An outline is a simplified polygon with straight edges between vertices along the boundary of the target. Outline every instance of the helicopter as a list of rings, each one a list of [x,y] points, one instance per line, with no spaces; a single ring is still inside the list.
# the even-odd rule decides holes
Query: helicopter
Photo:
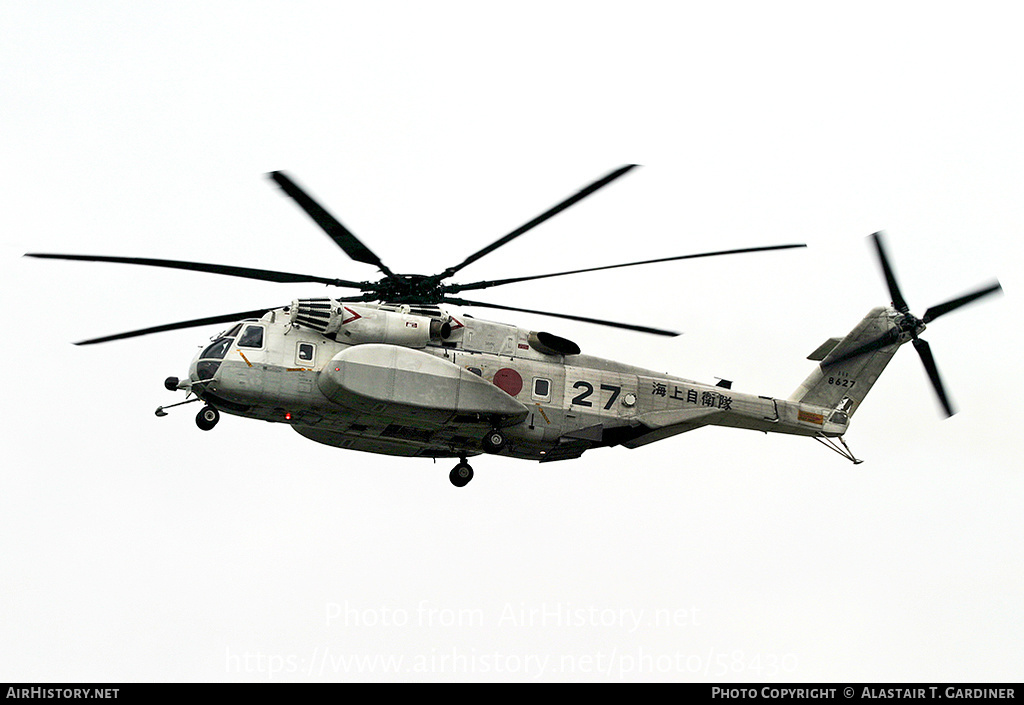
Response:
[[[807,357],[818,364],[788,399],[735,392],[729,380],[706,384],[582,353],[577,343],[557,335],[450,311],[445,305],[528,313],[662,336],[678,336],[673,330],[465,299],[460,293],[520,282],[671,261],[806,247],[792,244],[733,249],[461,284],[447,281],[462,270],[616,180],[637,166],[631,163],[614,170],[456,264],[432,275],[394,273],[377,255],[283,171],[270,172],[268,176],[355,262],[373,266],[383,275],[375,280],[359,281],[228,265],[162,259],[26,252],[27,257],[163,267],[282,283],[315,283],[356,291],[354,295],[297,299],[286,305],[176,322],[80,341],[76,345],[88,345],[179,329],[230,323],[191,360],[187,378],[167,377],[165,389],[186,394],[185,401],[156,408],[157,417],[184,403],[203,402],[195,421],[200,430],[213,430],[222,413],[289,425],[303,437],[333,447],[395,456],[458,459],[448,478],[456,488],[469,484],[475,472],[466,459],[486,453],[542,462],[576,459],[593,448],[617,446],[633,449],[709,425],[811,437],[856,464],[860,462],[843,439],[852,418],[899,347],[908,342],[915,348],[947,417],[955,414],[928,343],[919,336],[934,319],[1002,289],[997,281],[927,309],[920,319],[912,314],[898,286],[880,231],[871,235],[892,303],[874,308],[844,337],[828,339]]]

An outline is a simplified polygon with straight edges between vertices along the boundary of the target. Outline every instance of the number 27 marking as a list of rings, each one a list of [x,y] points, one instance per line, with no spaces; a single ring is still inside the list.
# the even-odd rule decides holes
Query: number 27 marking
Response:
[[[594,405],[587,399],[594,393],[594,386],[588,382],[583,381],[579,381],[573,384],[574,389],[584,390],[572,399],[571,404],[587,407],[591,407]],[[621,392],[621,387],[612,385],[606,385],[602,384],[599,388],[603,391],[608,391],[612,393],[603,407],[605,410],[609,410]]]

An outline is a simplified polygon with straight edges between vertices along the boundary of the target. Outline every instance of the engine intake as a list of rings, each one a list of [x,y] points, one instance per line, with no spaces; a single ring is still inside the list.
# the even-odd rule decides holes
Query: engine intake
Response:
[[[299,299],[292,302],[289,312],[291,323],[318,331],[326,337],[348,344],[381,343],[417,348],[425,347],[431,340],[441,339],[444,322],[427,316],[417,315],[401,310],[389,310],[372,306],[348,304],[329,298]]]

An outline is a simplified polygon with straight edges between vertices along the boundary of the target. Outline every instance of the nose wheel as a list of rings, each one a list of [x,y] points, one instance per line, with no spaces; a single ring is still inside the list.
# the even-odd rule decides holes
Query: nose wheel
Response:
[[[471,481],[474,475],[472,467],[466,462],[465,458],[460,458],[460,462],[450,471],[449,478],[452,484],[456,487],[463,487]]]
[[[220,418],[220,414],[216,409],[210,406],[204,406],[198,413],[196,417],[196,424],[201,430],[208,431],[214,428]]]

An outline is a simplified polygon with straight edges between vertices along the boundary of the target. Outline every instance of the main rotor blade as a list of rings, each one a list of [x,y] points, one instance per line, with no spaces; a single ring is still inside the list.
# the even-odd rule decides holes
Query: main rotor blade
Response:
[[[23,256],[37,258],[133,264],[211,273],[282,283],[321,283],[336,286],[363,289],[363,285],[352,281],[261,269],[224,265],[160,259],[105,256],[35,253],[27,253]]]
[[[570,207],[581,200],[620,177],[638,165],[630,164],[619,168],[586,187],[493,243],[469,256],[461,263],[445,270],[440,274],[432,277],[437,281],[450,277],[465,267],[523,234]]]
[[[912,341],[925,367],[931,382],[948,417],[955,414],[947,395],[939,374],[936,364],[928,343],[922,339],[916,338]]]
[[[473,307],[482,307],[541,315],[589,323],[623,329],[665,336],[678,336],[680,333],[660,329],[617,322],[572,315],[515,307],[506,306],[451,297],[444,297],[440,303],[449,303],[457,305]]]
[[[388,276],[393,276],[392,272],[385,266],[378,256],[367,247],[349,230],[302,189],[289,177],[281,171],[268,173],[269,178],[276,182],[334,241],[351,258],[356,261],[373,265]]]
[[[880,260],[891,297],[892,305],[903,314],[909,312],[909,308],[900,291],[883,245],[883,234],[880,230],[872,235]]]
[[[75,345],[87,345],[141,336],[153,333],[189,328],[219,323],[233,322],[249,318],[259,318],[273,308],[262,309],[184,321],[156,326],[77,342]]]
[[[922,320],[927,323],[960,307],[982,297],[1001,291],[1001,286],[998,281],[993,284],[966,295],[959,297],[938,305],[930,307],[925,313]]]
[[[580,269],[546,274],[478,282],[466,284],[455,284],[444,287],[446,291],[455,292],[479,289],[519,282],[589,272],[656,263],[724,255],[805,247],[807,244],[789,244],[785,245],[745,248],[702,253],[619,264]]]

